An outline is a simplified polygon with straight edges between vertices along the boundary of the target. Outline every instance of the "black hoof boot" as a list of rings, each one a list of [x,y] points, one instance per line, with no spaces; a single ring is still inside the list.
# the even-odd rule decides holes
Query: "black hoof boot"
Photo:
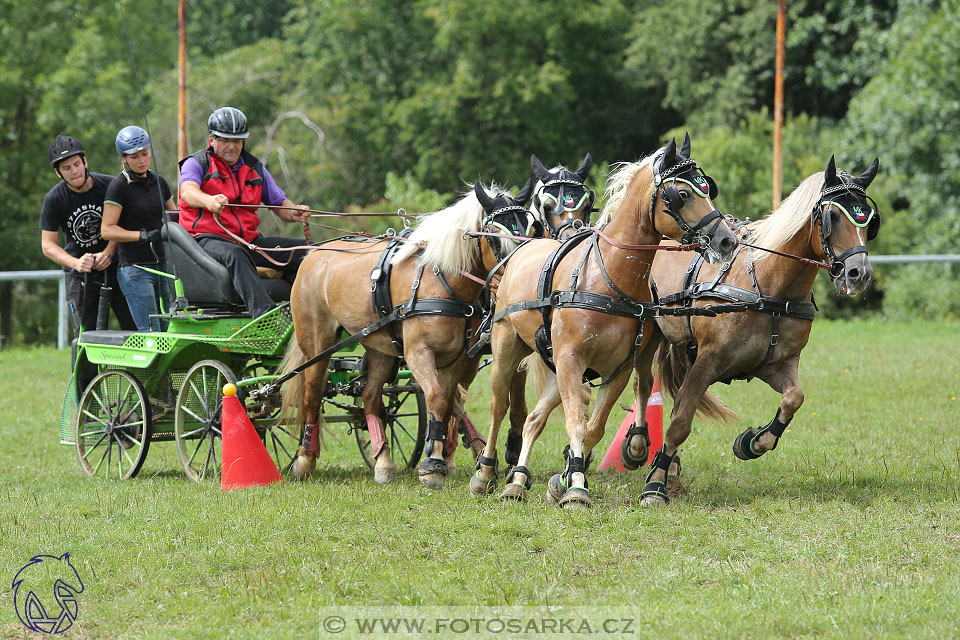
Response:
[[[761,428],[749,428],[742,433],[734,440],[733,447],[733,451],[736,457],[742,460],[753,460],[762,456],[766,451],[757,452],[754,445],[763,434],[768,432],[775,437],[774,444],[769,450],[773,451],[777,447],[779,440],[790,421],[784,423],[779,420],[780,414],[780,410],[778,409],[776,416],[769,424]]]
[[[657,453],[652,464],[651,471],[648,473],[645,484],[640,497],[640,506],[647,506],[663,504],[669,503],[670,498],[666,482],[652,479],[653,474],[658,470],[664,471],[665,475],[668,474],[671,465],[677,457],[676,453],[672,456],[668,456],[665,452],[663,447]]]
[[[428,458],[423,459],[418,468],[418,475],[420,480],[423,485],[431,489],[442,489],[446,478],[448,474],[448,466],[445,460],[441,458]]]
[[[649,449],[650,441],[648,425],[645,421],[643,426],[639,427],[635,424],[630,427],[621,444],[621,461],[625,469],[630,470],[635,470],[647,463],[647,455],[640,458],[634,457],[630,452],[630,446],[631,438],[636,435],[643,436],[645,443],[645,451]]]

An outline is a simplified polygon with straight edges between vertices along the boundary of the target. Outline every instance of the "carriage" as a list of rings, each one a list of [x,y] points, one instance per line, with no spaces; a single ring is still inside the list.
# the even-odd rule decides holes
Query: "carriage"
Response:
[[[257,318],[248,318],[238,301],[225,268],[208,256],[179,223],[167,223],[162,233],[167,251],[167,268],[174,283],[176,302],[161,316],[170,323],[164,332],[86,331],[73,342],[72,373],[64,396],[60,438],[61,444],[75,446],[82,470],[90,476],[132,478],[139,472],[152,442],[175,440],[179,458],[188,477],[195,482],[220,475],[222,386],[234,382],[251,421],[281,471],[289,470],[303,434],[299,421],[285,420],[280,410],[280,393],[250,394],[250,390],[276,379],[294,328],[288,301]],[[422,391],[402,363],[383,389],[383,421],[394,462],[404,467],[416,467],[422,454],[427,425],[426,405]],[[370,442],[359,399],[365,383],[366,360],[355,343],[333,354],[323,403],[327,423],[346,422],[367,465],[372,466]],[[264,281],[274,301],[289,300],[289,285],[278,278]]]

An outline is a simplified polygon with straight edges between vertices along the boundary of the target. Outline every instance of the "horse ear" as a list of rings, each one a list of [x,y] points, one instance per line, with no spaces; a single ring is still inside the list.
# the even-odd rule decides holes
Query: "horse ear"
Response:
[[[494,199],[487,193],[480,180],[475,181],[474,190],[476,197],[485,211],[489,211],[493,207]]]
[[[532,180],[528,178],[524,185],[513,199],[519,204],[524,205],[529,198],[531,194],[533,185]]]
[[[581,182],[585,180],[591,168],[593,163],[592,158],[590,153],[587,153],[581,165],[575,172],[579,178],[580,178]]]
[[[825,185],[831,185],[837,181],[837,172],[835,159],[834,155],[831,155],[830,159],[829,159],[825,169]]]
[[[688,132],[686,132],[685,137],[681,146],[680,155],[690,159],[691,145],[690,137]]]
[[[671,138],[667,145],[660,164],[662,169],[666,169],[672,167],[676,162],[676,142],[675,138]]]
[[[535,176],[540,180],[545,182],[550,175],[550,173],[535,154],[532,154],[530,160]]]
[[[877,156],[866,171],[857,178],[853,181],[866,189],[872,182],[878,173],[879,167],[879,159]]]

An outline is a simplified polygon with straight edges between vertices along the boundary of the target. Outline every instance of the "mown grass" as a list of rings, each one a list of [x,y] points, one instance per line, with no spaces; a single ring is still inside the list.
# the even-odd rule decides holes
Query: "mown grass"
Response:
[[[685,496],[660,509],[639,509],[633,504],[642,484],[642,474],[591,473],[594,509],[570,514],[544,504],[544,483],[561,465],[562,425],[554,415],[532,460],[536,478],[531,503],[522,505],[469,497],[466,484],[472,467],[466,449],[457,452],[460,468],[441,493],[430,493],[409,473],[387,488],[373,483],[349,435],[335,437],[311,481],[223,494],[215,484],[196,485],[183,479],[173,443],[155,443],[139,477],[130,481],[92,481],[81,473],[73,448],[58,445],[59,411],[70,355],[46,348],[0,352],[0,567],[7,582],[32,555],[70,553],[85,584],[78,621],[67,636],[116,638],[325,637],[318,611],[323,607],[355,605],[511,605],[622,606],[635,620],[633,637],[684,638],[955,638],[960,605],[960,432],[956,429],[960,407],[960,324],[925,322],[898,324],[874,320],[837,323],[818,321],[800,367],[807,401],[775,452],[748,464],[732,457],[731,441],[745,426],[766,424],[774,413],[779,397],[759,381],[712,388],[742,415],[737,424],[698,423],[683,450]],[[0,589],[0,636],[27,635],[14,614],[12,590]],[[486,431],[486,370],[475,384],[468,408],[481,430]],[[604,447],[624,415],[619,409],[611,419]]]

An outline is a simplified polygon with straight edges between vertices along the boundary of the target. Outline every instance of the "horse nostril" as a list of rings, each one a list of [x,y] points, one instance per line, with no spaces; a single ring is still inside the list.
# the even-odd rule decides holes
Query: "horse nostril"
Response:
[[[727,255],[733,251],[736,246],[736,242],[731,238],[722,238],[719,244],[719,248],[722,254]]]
[[[846,271],[846,275],[849,280],[854,281],[859,281],[861,274],[860,269],[856,267],[852,267]]]

